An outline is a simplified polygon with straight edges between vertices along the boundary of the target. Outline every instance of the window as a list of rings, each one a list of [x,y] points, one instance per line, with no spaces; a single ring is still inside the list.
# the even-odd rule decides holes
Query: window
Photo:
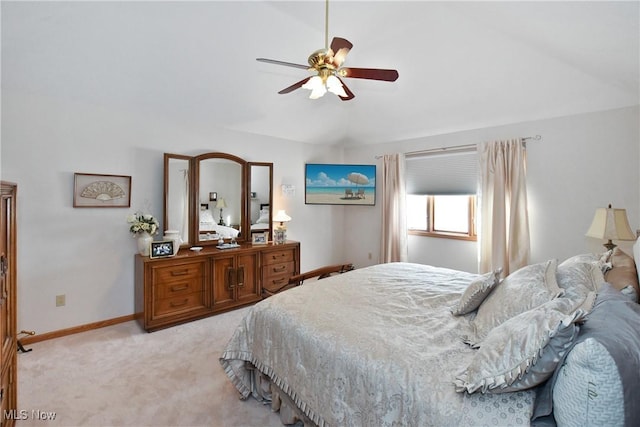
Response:
[[[475,195],[407,195],[407,208],[408,212],[407,219],[409,234],[469,240],[476,240],[475,219]]]
[[[469,240],[477,240],[475,222],[476,193],[477,189],[477,155],[475,150],[439,153],[417,157],[407,157],[406,179],[407,185],[407,222],[409,230],[408,234]]]

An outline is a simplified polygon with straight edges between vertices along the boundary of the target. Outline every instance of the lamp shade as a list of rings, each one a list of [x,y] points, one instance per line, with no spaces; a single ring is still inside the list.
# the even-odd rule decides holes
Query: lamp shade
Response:
[[[608,208],[598,208],[595,213],[592,223],[585,236],[596,238],[612,240],[635,240],[636,238],[630,227],[625,209],[618,209],[612,208],[610,204]]]
[[[227,206],[225,200],[222,198],[217,199],[216,208],[226,208]]]
[[[275,216],[273,217],[273,221],[280,222],[287,222],[291,220],[291,217],[287,215],[285,211],[283,210],[279,210]]]

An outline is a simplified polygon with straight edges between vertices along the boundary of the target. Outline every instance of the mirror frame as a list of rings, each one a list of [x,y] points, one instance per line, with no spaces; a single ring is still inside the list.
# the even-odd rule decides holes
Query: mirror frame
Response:
[[[163,206],[164,209],[163,214],[163,224],[164,230],[162,230],[163,234],[168,228],[168,220],[169,202],[168,198],[169,192],[169,163],[171,159],[186,160],[189,165],[189,178],[188,176],[189,187],[191,188],[193,180],[192,158],[191,156],[168,153],[164,153],[164,183]],[[193,240],[191,233],[192,233],[192,207],[191,195],[189,194],[187,199],[189,208],[188,215],[189,224],[185,241],[185,236],[180,236],[183,240],[181,247],[190,245]]]
[[[199,218],[200,202],[198,196],[200,192],[200,162],[209,159],[225,159],[239,164],[241,168],[240,174],[241,184],[240,209],[240,233],[236,239],[239,243],[246,240],[246,234],[249,229],[248,224],[250,222],[247,216],[247,186],[248,188],[247,179],[247,162],[241,158],[230,154],[218,152],[212,152],[203,154],[193,157],[192,164],[193,175],[191,196],[192,200],[192,207],[191,226],[193,234],[192,242],[199,246],[217,244],[217,241],[207,240],[200,240]]]
[[[241,218],[240,223],[241,233],[236,240],[240,242],[251,242],[251,174],[253,166],[269,168],[269,195],[270,215],[273,216],[273,163],[265,162],[248,162],[241,158],[227,153],[217,152],[211,152],[193,156],[169,153],[164,153],[164,198],[163,227],[167,227],[168,222],[169,160],[174,159],[187,160],[189,164],[189,215],[188,240],[182,242],[182,247],[209,245],[217,244],[217,241],[199,240],[199,214],[200,204],[199,199],[200,181],[199,177],[200,169],[200,161],[213,158],[218,158],[231,160],[241,165]],[[270,239],[273,239],[273,221],[270,221],[268,229]]]
[[[269,235],[269,239],[273,240],[273,167],[273,163],[265,162],[249,162],[247,170],[248,171],[247,182],[248,193],[247,202],[248,223],[249,235],[250,237],[251,233],[251,193],[252,189],[251,186],[252,178],[251,174],[253,166],[262,167],[269,167],[269,180],[268,184],[269,190],[269,200],[268,198],[270,213],[270,220],[268,229]],[[251,237],[248,239],[251,240]]]

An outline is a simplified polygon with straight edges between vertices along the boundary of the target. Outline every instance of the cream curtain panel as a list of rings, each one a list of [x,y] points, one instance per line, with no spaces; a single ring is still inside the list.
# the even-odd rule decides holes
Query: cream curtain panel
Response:
[[[380,258],[382,263],[397,262],[404,262],[408,261],[406,212],[405,169],[405,155],[401,154],[383,155],[382,176],[382,214],[381,253]]]
[[[526,183],[526,149],[521,138],[504,141],[485,142],[478,144],[480,191],[479,199],[480,215],[479,240],[479,272],[486,273],[502,266],[504,276],[528,264],[530,248]]]

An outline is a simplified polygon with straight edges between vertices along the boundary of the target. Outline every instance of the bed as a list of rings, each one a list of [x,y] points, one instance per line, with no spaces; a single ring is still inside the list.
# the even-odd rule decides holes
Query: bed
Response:
[[[640,384],[640,315],[638,275],[633,258],[616,249],[613,253],[577,255],[561,262],[551,260],[525,267],[504,278],[499,270],[481,275],[413,263],[393,263],[371,266],[300,286],[261,301],[247,313],[220,357],[220,363],[243,399],[251,397],[270,403],[273,410],[279,410],[284,425],[302,421],[305,425],[374,426],[576,425],[598,425],[598,419],[609,425],[640,425],[639,406],[630,404]]]

